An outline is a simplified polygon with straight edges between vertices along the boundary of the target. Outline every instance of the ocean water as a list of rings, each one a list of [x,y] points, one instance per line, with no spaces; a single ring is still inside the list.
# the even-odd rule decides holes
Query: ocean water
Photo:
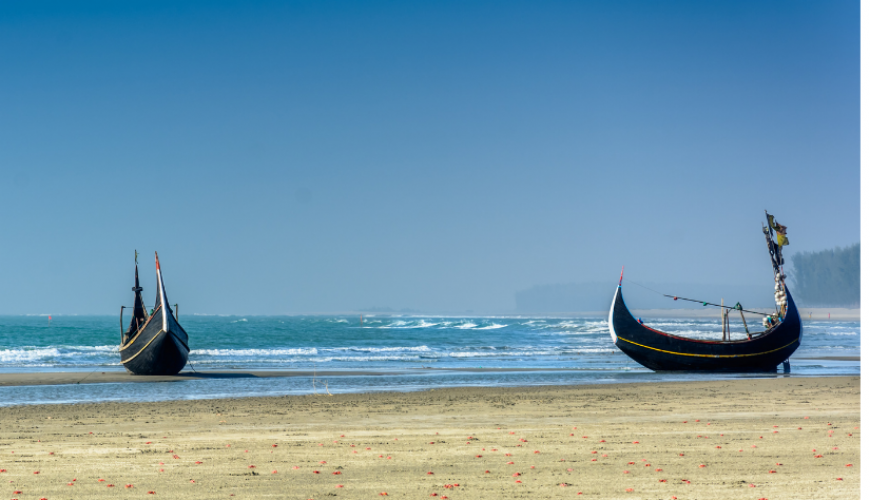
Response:
[[[273,370],[306,372],[304,376],[272,378],[235,377],[138,384],[133,392],[127,384],[110,383],[50,386],[0,387],[0,405],[95,401],[154,400],[297,394],[409,390],[454,386],[514,386],[688,380],[782,376],[774,374],[702,374],[656,373],[639,366],[611,344],[606,318],[370,316],[181,316],[180,320],[190,336],[190,370]],[[1,316],[0,321],[0,372],[76,371],[85,376],[94,371],[120,371],[118,348],[120,330],[117,316],[54,316],[50,325],[46,316]],[[860,322],[806,321],[802,345],[792,358],[792,376],[859,375],[860,362],[819,359],[830,356],[860,356]],[[645,322],[652,327],[682,335],[706,338],[721,336],[721,325],[714,319],[649,319]],[[331,374],[312,377],[312,371]],[[751,329],[761,331],[760,323]]]

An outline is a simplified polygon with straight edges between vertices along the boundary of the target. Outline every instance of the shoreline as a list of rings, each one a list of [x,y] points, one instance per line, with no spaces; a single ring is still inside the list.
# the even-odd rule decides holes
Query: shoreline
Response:
[[[0,387],[16,387],[53,385],[162,383],[181,382],[195,380],[210,380],[233,379],[341,377],[365,376],[384,377],[430,372],[479,373],[587,372],[585,368],[475,368],[471,367],[457,368],[445,368],[429,366],[422,366],[393,371],[387,370],[334,370],[322,371],[300,370],[211,370],[183,371],[177,375],[151,376],[133,375],[120,370],[61,372],[44,371],[36,372],[12,372],[0,373]],[[823,356],[805,357],[797,356],[793,358],[803,360],[860,362],[860,356]],[[793,373],[789,377],[803,378],[830,377],[826,375],[804,375]],[[641,383],[657,383],[653,381]]]

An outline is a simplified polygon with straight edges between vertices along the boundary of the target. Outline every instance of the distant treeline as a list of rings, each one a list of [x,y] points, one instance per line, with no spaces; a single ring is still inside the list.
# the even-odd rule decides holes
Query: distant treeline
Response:
[[[839,306],[848,307],[860,305],[860,242],[848,247],[814,252],[797,252],[792,259],[794,274],[794,292],[804,305],[819,306]]]

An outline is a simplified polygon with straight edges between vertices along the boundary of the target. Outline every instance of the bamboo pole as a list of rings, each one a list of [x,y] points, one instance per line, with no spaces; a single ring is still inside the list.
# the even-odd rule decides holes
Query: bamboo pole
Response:
[[[746,333],[749,338],[751,338],[750,332],[748,328],[748,326],[746,322],[745,317],[742,310],[740,310],[740,314],[743,322]]]
[[[726,318],[727,332],[727,336],[729,343],[731,340],[730,317],[730,311],[729,311],[725,313]]]

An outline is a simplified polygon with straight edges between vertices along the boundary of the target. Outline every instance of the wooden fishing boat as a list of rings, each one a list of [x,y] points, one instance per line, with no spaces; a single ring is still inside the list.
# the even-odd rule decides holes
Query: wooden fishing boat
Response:
[[[155,306],[151,314],[147,315],[141,295],[142,289],[139,284],[137,263],[135,274],[133,317],[127,330],[122,332],[120,352],[122,363],[129,373],[140,375],[174,375],[180,372],[187,363],[189,354],[188,336],[177,320],[177,309],[175,316],[168,302],[158,257],[155,251],[155,257],[158,291]],[[123,306],[121,312],[121,324],[123,329]]]
[[[745,337],[733,341],[730,337],[730,328],[723,319],[723,340],[705,340],[690,338],[660,331],[644,324],[633,316],[624,302],[621,274],[609,314],[609,328],[613,342],[627,355],[645,367],[658,371],[675,370],[716,371],[773,371],[782,363],[787,372],[790,368],[788,360],[800,345],[802,334],[802,322],[797,308],[785,283],[785,276],[782,270],[782,246],[789,243],[785,236],[785,227],[776,224],[772,216],[768,216],[769,226],[764,229],[774,271],[777,312],[765,318],[766,330],[750,334],[744,318]],[[663,294],[668,297],[722,307],[723,317],[734,311],[747,312],[738,304],[734,307],[726,307],[706,302]],[[783,230],[776,231],[779,244],[773,241],[774,228]]]

